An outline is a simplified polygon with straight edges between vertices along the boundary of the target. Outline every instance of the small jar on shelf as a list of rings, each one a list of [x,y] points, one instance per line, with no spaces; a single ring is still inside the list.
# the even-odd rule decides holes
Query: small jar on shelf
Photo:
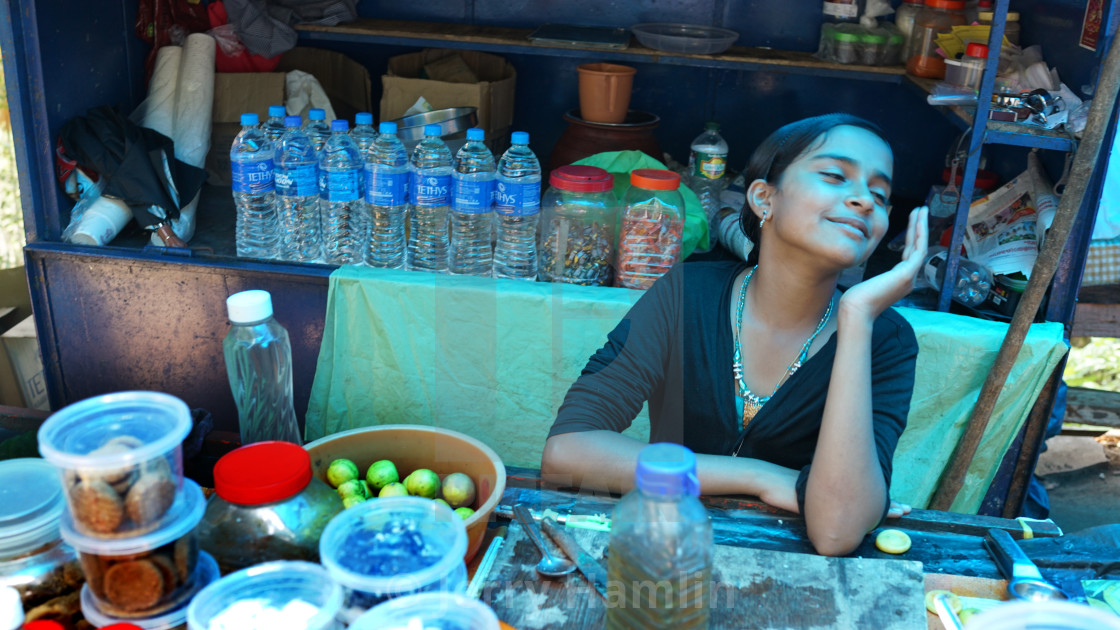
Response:
[[[961,26],[965,24],[964,10],[964,2],[960,0],[927,0],[925,6],[916,16],[911,37],[908,44],[906,55],[908,73],[915,76],[928,78],[941,79],[945,76],[945,59],[938,52],[937,35],[945,33],[951,33],[954,26]]]
[[[680,176],[675,172],[659,169],[637,169],[631,172],[631,185],[624,198],[625,207],[619,239],[616,286],[635,289],[647,289],[681,259],[685,208],[683,198],[679,192]]]
[[[543,281],[595,286],[610,286],[614,277],[615,228],[617,221],[617,205],[613,193],[613,176],[603,169],[585,165],[569,165],[552,170],[550,177],[550,185],[541,202],[542,212],[539,273]]]

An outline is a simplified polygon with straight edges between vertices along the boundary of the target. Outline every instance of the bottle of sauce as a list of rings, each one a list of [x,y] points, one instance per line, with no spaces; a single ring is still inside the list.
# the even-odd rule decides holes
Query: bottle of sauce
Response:
[[[906,58],[907,72],[913,76],[937,79],[942,79],[945,75],[945,60],[938,52],[937,35],[944,33],[950,33],[953,26],[965,26],[964,5],[963,0],[926,0],[926,4],[915,18],[911,37],[908,43]]]

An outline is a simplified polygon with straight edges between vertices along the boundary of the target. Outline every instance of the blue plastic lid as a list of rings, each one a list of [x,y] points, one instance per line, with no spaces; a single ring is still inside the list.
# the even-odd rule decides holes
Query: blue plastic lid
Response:
[[[520,131],[516,131],[511,134],[511,143],[515,145],[529,145],[529,136],[528,132]]]
[[[240,121],[242,126],[255,126],[259,124],[259,116],[255,113],[242,113]]]
[[[331,132],[344,132],[348,131],[349,127],[348,121],[341,119],[336,119],[331,122]]]
[[[360,112],[355,115],[355,123],[358,125],[372,125],[373,117],[371,113],[365,112]]]
[[[397,134],[397,123],[388,121],[384,121],[379,124],[379,133],[388,134]]]
[[[441,129],[440,125],[436,124],[429,124],[424,126],[423,130],[425,137],[441,137]]]
[[[308,113],[308,118],[311,120],[325,120],[325,110],[318,108],[311,108]]]
[[[644,492],[660,496],[686,494],[699,497],[699,483],[696,474],[696,458],[692,451],[682,445],[670,443],[656,443],[643,448],[640,452],[635,472],[635,482],[637,487]]]
[[[483,129],[479,128],[468,128],[466,136],[468,141],[483,141],[485,138],[485,133]]]
[[[271,117],[282,117],[286,115],[286,108],[282,105],[270,105],[268,111],[268,115]]]
[[[292,115],[290,116],[286,116],[284,120],[285,127],[289,128],[292,127],[298,127],[302,126],[302,120],[300,116],[296,115]]]

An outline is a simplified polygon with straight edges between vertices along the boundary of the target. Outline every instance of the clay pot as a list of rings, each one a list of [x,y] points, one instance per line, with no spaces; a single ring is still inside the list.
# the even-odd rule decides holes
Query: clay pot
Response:
[[[624,122],[612,124],[591,122],[580,117],[581,110],[575,109],[564,114],[563,119],[570,123],[557,142],[549,159],[549,170],[563,166],[597,153],[612,151],[638,150],[658,160],[662,160],[662,150],[652,132],[659,124],[660,118],[654,114],[630,110]]]
[[[578,66],[579,83],[578,87],[581,110],[586,120],[605,123],[619,123],[624,121],[627,115],[636,69],[628,66],[606,63],[593,63]]]

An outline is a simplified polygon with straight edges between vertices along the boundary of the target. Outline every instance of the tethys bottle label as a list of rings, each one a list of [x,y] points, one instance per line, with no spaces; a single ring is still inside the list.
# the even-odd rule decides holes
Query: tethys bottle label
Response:
[[[500,214],[511,216],[527,216],[537,214],[540,209],[540,182],[512,182],[499,180],[496,184],[494,195],[495,210]]]
[[[360,198],[362,190],[362,173],[359,168],[345,170],[324,172],[319,174],[319,193],[321,198],[329,202],[342,202],[355,201]]]
[[[249,162],[243,162],[233,161],[231,165],[232,188],[234,193],[241,193],[256,194],[268,192],[274,190],[274,165],[272,159]]]
[[[453,204],[458,210],[469,213],[485,213],[489,211],[493,198],[494,183],[492,179],[488,180],[472,180],[464,179],[458,176],[454,176],[453,182]]]
[[[707,179],[714,180],[722,178],[726,170],[727,156],[725,153],[715,153],[696,152],[692,176],[697,177],[702,177]]]
[[[394,207],[404,205],[407,200],[407,193],[409,176],[408,172],[390,173],[375,173],[374,164],[366,163],[365,168],[365,177],[366,185],[365,196],[367,203],[380,207]]]
[[[446,175],[419,175],[412,178],[410,196],[413,206],[436,207],[450,205],[451,174]]]
[[[276,190],[279,195],[290,197],[299,197],[314,196],[319,194],[317,175],[317,166],[313,164],[306,164],[293,167],[277,166],[274,173]]]

